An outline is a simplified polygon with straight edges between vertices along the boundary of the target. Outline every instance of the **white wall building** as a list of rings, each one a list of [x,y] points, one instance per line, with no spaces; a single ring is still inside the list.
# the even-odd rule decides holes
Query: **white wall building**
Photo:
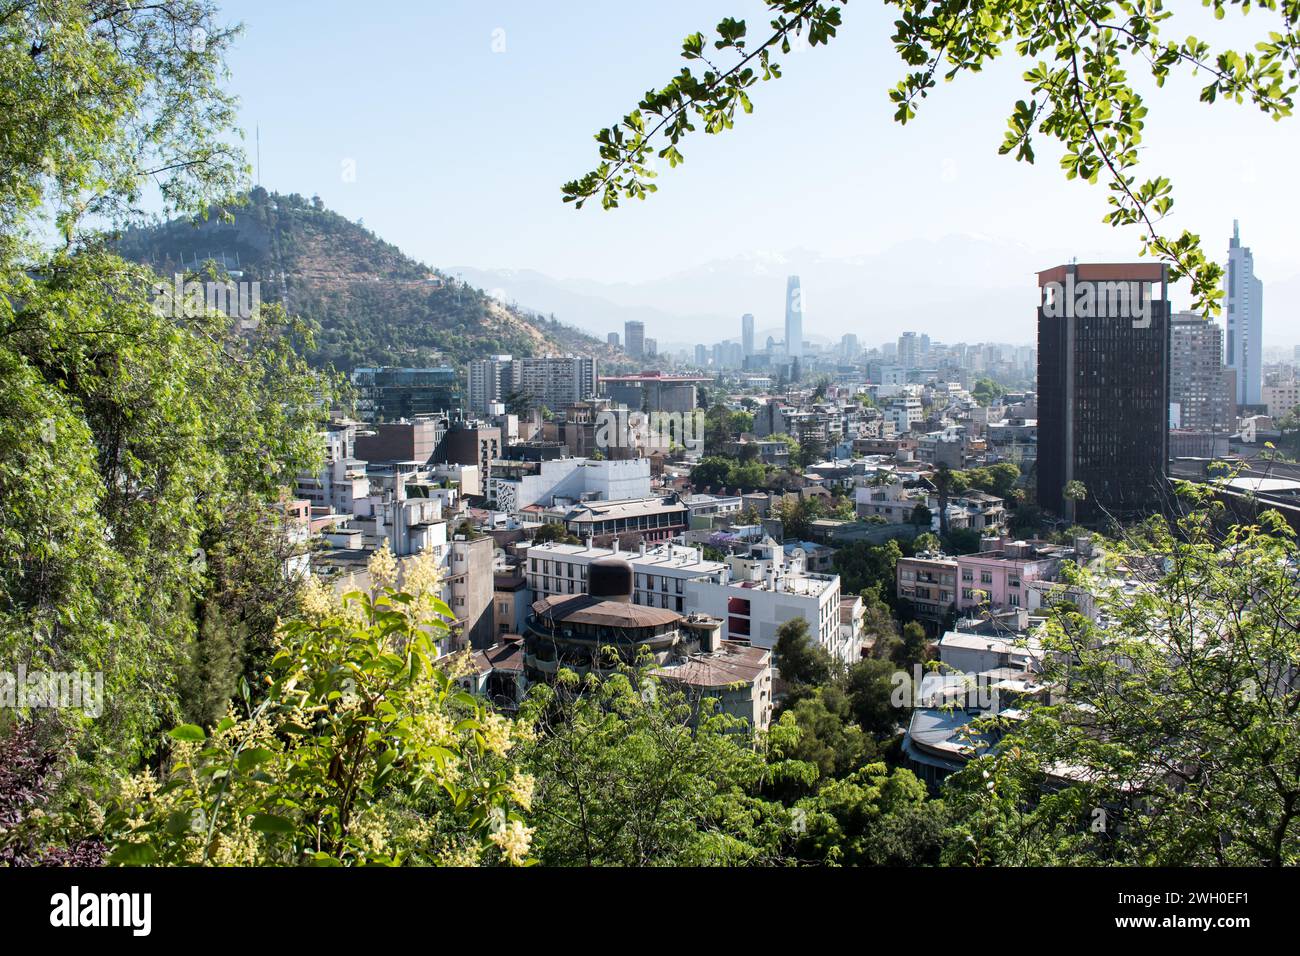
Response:
[[[488,496],[500,511],[516,511],[538,504],[551,508],[558,500],[572,502],[588,499],[619,500],[645,498],[651,496],[650,459],[598,460],[582,458],[565,458],[540,462],[537,473],[514,478],[490,478]]]
[[[614,556],[629,560],[634,574],[633,603],[686,613],[699,612],[723,620],[723,639],[743,642],[769,649],[775,646],[778,627],[795,616],[805,618],[811,638],[839,659],[849,661],[855,658],[856,647],[841,636],[839,575],[808,574],[797,560],[788,560],[780,544],[768,540],[725,562],[706,561],[699,549],[667,544],[631,552],[580,545],[549,543],[529,547],[525,561],[526,576],[536,598],[585,593],[587,566],[596,559]]]

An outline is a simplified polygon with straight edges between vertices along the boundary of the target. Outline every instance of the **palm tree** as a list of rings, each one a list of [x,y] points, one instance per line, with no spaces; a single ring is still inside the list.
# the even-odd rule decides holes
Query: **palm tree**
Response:
[[[949,518],[947,509],[950,497],[953,493],[960,493],[969,487],[969,482],[962,473],[953,471],[947,463],[939,463],[931,480],[938,495],[940,518],[940,533],[942,538],[946,540],[949,534]]]
[[[1077,502],[1087,499],[1087,490],[1083,482],[1076,480],[1071,480],[1065,484],[1061,495],[1068,503],[1069,521],[1072,525],[1076,523]]]

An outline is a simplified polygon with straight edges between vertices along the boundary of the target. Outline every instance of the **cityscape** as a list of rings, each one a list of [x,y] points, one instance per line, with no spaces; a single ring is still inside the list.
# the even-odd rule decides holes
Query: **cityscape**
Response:
[[[819,871],[822,888],[847,866],[892,874],[882,888],[918,894],[938,868],[982,867],[981,878],[1033,911],[1022,928],[1243,930],[1268,923],[1276,869],[1300,863],[1300,319],[1273,218],[1292,224],[1295,190],[1279,181],[1271,210],[1224,178],[1209,232],[1165,225],[1170,184],[1136,169],[1144,105],[1106,55],[1164,74],[1194,64],[1213,92],[1285,118],[1296,86],[1300,10],[1272,2],[1257,59],[1154,36],[1174,15],[1162,4],[1005,5],[884,2],[907,77],[887,99],[906,128],[939,69],[978,73],[991,46],[1051,51],[1004,131],[1003,165],[1059,140],[1069,190],[1093,196],[1086,224],[1054,210],[1029,274],[1019,261],[978,265],[986,285],[941,305],[900,273],[916,310],[897,310],[830,281],[825,257],[789,251],[737,282],[711,261],[697,205],[709,147],[741,134],[782,63],[805,70],[851,26],[842,1],[764,0],[681,42],[682,71],[574,155],[600,164],[547,197],[604,245],[640,242],[676,214],[702,265],[673,303],[636,282],[571,277],[542,281],[489,258],[439,260],[379,225],[408,199],[406,178],[349,193],[357,162],[313,195],[272,123],[249,126],[219,67],[246,62],[222,4],[199,0],[120,5],[52,0],[0,13],[5,114],[0,121],[0,448],[0,867],[15,923],[170,937],[191,918],[177,895],[219,886],[153,877],[165,868],[241,867],[252,888],[269,867],[451,867],[488,873],[636,870],[660,893],[659,871]],[[319,887],[287,880],[285,914],[319,906]],[[534,34],[495,26],[483,41],[498,56]],[[934,276],[973,268],[958,255],[915,264]],[[504,232],[544,228],[526,203]],[[389,903],[371,883],[347,886],[357,901]],[[540,262],[553,262],[560,234],[535,240]]]

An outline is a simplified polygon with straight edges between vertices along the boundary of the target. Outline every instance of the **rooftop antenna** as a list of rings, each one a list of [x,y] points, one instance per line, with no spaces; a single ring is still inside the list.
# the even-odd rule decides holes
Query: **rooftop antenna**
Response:
[[[260,125],[255,126],[256,146],[256,185],[260,187]]]

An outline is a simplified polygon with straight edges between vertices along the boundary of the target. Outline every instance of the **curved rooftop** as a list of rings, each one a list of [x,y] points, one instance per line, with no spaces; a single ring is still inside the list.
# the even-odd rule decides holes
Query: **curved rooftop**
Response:
[[[643,606],[621,601],[612,601],[586,594],[572,595],[557,595],[537,601],[532,606],[533,613],[548,627],[566,623],[591,625],[600,627],[639,628],[656,627],[675,624],[682,619],[682,614],[667,609]]]

